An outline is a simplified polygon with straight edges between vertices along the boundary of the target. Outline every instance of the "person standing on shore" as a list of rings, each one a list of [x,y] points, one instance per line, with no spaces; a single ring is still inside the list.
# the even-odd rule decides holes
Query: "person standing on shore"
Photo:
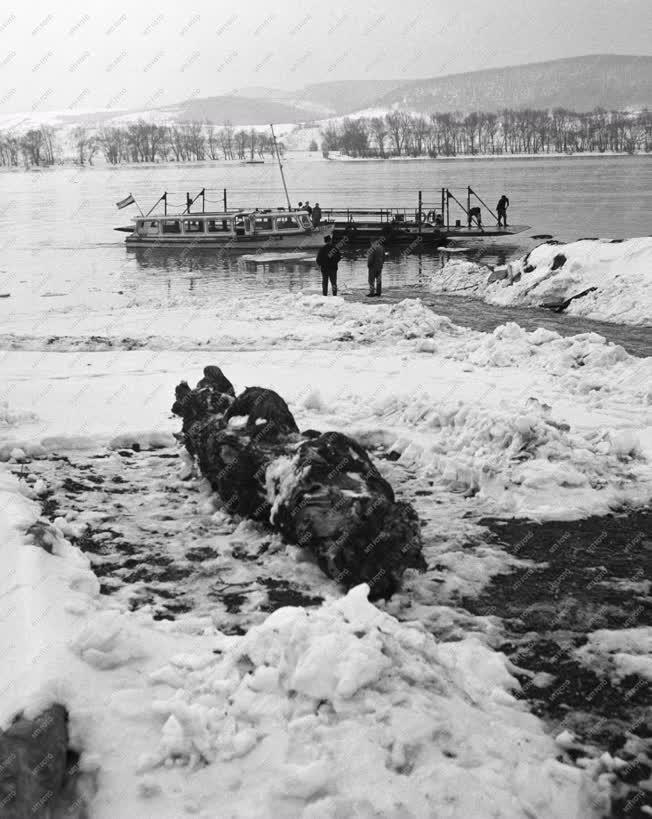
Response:
[[[322,291],[324,296],[328,296],[328,283],[330,282],[333,297],[337,295],[337,274],[339,261],[341,261],[341,254],[338,248],[332,244],[331,235],[324,236],[324,244],[318,252],[316,259],[316,264],[320,267],[322,275]]]
[[[506,229],[507,225],[506,218],[507,209],[510,203],[508,198],[504,193],[500,199],[497,205],[498,227],[501,227],[501,223]]]
[[[382,290],[382,273],[385,257],[385,236],[383,236],[372,243],[367,255],[368,277],[369,291],[367,297],[380,297]]]

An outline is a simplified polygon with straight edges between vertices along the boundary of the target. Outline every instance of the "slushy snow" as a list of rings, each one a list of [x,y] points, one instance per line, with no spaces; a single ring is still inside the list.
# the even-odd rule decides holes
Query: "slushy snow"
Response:
[[[17,479],[3,473],[0,480],[0,500],[7,511],[0,536],[3,567],[1,593],[5,658],[0,723],[5,726],[19,707],[29,716],[55,700],[69,709],[71,742],[81,753],[80,768],[88,777],[100,770],[91,814],[98,819],[135,816],[175,819],[188,813],[202,817],[341,817],[460,817],[487,815],[509,819],[574,817],[590,819],[607,798],[590,773],[556,761],[556,744],[515,696],[519,688],[503,655],[490,651],[473,636],[454,643],[439,643],[417,623],[400,623],[368,602],[366,585],[311,611],[282,607],[242,637],[226,637],[205,624],[162,623],[122,609],[101,595],[86,558],[54,530],[53,554],[29,543],[24,529],[37,519],[38,507],[19,492]]]

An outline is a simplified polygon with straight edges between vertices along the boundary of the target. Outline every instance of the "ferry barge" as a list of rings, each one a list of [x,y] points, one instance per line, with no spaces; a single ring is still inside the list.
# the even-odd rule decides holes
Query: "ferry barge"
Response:
[[[526,225],[500,225],[498,217],[470,186],[466,188],[466,205],[449,188],[442,188],[436,202],[429,203],[424,199],[422,190],[418,192],[416,207],[354,208],[331,208],[322,210],[323,217],[334,225],[334,238],[345,238],[351,243],[372,241],[382,236],[390,243],[412,243],[432,247],[445,245],[449,241],[459,238],[482,241],[514,235],[531,229]]]

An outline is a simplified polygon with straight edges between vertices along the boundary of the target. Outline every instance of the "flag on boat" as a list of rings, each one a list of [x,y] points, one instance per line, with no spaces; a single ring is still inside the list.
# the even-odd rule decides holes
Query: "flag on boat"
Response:
[[[134,198],[130,193],[126,198],[116,203],[117,209],[121,209],[131,204],[136,203]]]

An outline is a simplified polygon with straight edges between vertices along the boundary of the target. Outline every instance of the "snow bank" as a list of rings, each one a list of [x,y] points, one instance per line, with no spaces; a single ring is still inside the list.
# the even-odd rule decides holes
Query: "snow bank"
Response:
[[[435,291],[479,296],[489,303],[504,306],[538,306],[561,303],[592,288],[596,288],[571,302],[565,311],[587,318],[625,324],[648,326],[652,324],[652,238],[637,238],[624,241],[582,240],[566,244],[546,243],[540,245],[518,261],[510,263],[502,273],[471,262],[450,262],[431,279],[431,288]]]
[[[192,618],[191,624],[154,622],[144,613],[129,613],[101,595],[86,558],[55,531],[47,550],[32,544],[25,531],[37,517],[38,507],[20,493],[17,479],[0,469],[0,502],[7,513],[0,523],[0,555],[4,569],[0,582],[0,602],[4,624],[0,724],[5,726],[19,709],[30,715],[57,701],[69,711],[71,743],[81,752],[81,771],[99,770],[99,789],[90,808],[93,817],[142,816],[175,819],[188,813],[209,819],[218,808],[227,817],[297,816],[306,818],[347,816],[465,817],[489,814],[506,819],[598,816],[595,805],[605,801],[590,773],[556,762],[557,749],[538,721],[513,696],[519,684],[509,675],[505,658],[470,637],[457,643],[438,643],[418,625],[402,624],[367,602],[367,587],[353,589],[346,597],[309,612],[301,608],[281,608],[242,637],[227,637]]]
[[[98,448],[104,440],[113,448],[172,446],[178,423],[168,412],[175,383],[215,361],[232,370],[240,387],[257,383],[285,395],[302,428],[333,428],[359,436],[368,446],[391,446],[402,455],[402,463],[422,476],[443,480],[453,491],[474,494],[491,501],[494,514],[530,514],[539,519],[605,513],[617,505],[644,503],[652,496],[652,358],[636,358],[592,332],[566,337],[542,328],[529,332],[511,322],[485,334],[458,327],[414,299],[373,309],[334,298],[290,297],[279,306],[253,303],[251,323],[263,352],[243,351],[244,339],[235,350],[189,355],[179,352],[123,351],[69,355],[15,352],[15,398],[21,405],[37,407],[43,425],[16,425],[0,436],[0,460],[17,460],[16,449],[30,458],[56,451]],[[288,314],[297,332],[294,342],[285,339],[285,322]],[[109,413],[96,413],[102,401],[111,408]],[[5,359],[8,374],[11,370],[9,353]],[[48,394],[47,402],[38,401],[39,394]]]
[[[652,626],[644,626],[633,628],[613,630],[600,629],[589,634],[587,643],[575,651],[576,657],[591,667],[606,665],[614,679],[618,681],[629,675],[634,674],[652,681]]]
[[[593,514],[603,514],[632,498],[632,486],[627,482],[638,465],[647,472],[634,431],[628,445],[609,429],[588,432],[572,431],[568,424],[555,419],[550,407],[533,398],[515,406],[510,402],[503,402],[498,408],[477,406],[459,401],[433,406],[429,400],[405,400],[401,398],[380,401],[374,408],[385,429],[394,431],[398,436],[389,449],[399,453],[401,464],[428,477],[436,477],[454,492],[463,492],[491,502],[493,513],[529,517],[540,520],[581,518]]]
[[[64,352],[136,350],[199,350],[264,349],[281,344],[303,348],[327,345],[335,347],[355,341],[363,343],[404,343],[412,339],[446,333],[456,336],[466,332],[446,317],[436,315],[418,299],[407,299],[395,305],[378,305],[371,311],[367,306],[345,301],[342,297],[296,294],[281,295],[273,293],[223,299],[207,309],[204,302],[192,307],[180,308],[163,305],[126,309],[124,305],[108,310],[85,311],[72,325],[67,311],[49,311],[40,316],[38,322],[41,334],[33,334],[34,321],[27,323],[23,317],[7,315],[0,337],[0,349]],[[103,335],[98,334],[98,327],[106,328]]]
[[[0,401],[0,430],[5,430],[11,427],[37,420],[38,416],[34,412],[12,409],[9,405],[7,401]]]

